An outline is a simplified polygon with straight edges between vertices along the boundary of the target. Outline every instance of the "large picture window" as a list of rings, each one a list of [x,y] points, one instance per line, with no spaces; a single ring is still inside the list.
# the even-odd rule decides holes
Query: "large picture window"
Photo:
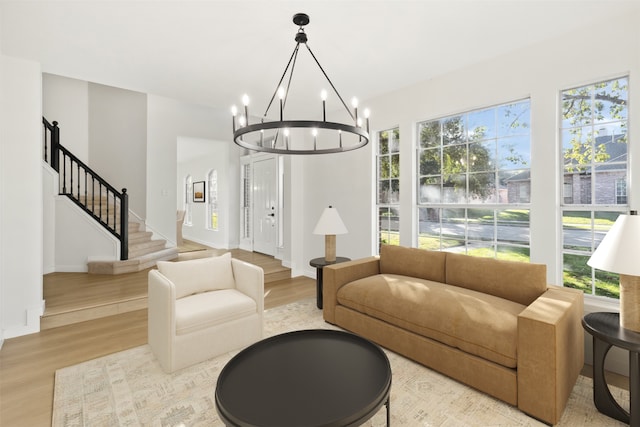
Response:
[[[417,167],[418,171],[418,246],[425,249],[454,251],[475,255],[517,260],[529,260],[529,211],[531,182],[530,169],[530,103],[528,99],[443,118],[418,123]]]
[[[377,200],[378,222],[379,226],[378,233],[378,247],[382,244],[388,244],[399,245],[399,231],[400,211],[399,207],[400,187],[400,152],[399,148],[400,140],[398,128],[382,131],[378,133],[377,168]]]
[[[563,282],[565,286],[581,289],[587,294],[619,299],[619,279],[616,274],[593,269],[587,265],[588,259],[620,214],[628,211],[627,185],[628,179],[628,77],[622,77],[566,90],[561,93],[561,143],[562,181],[564,185],[564,194],[562,208],[563,249]]]

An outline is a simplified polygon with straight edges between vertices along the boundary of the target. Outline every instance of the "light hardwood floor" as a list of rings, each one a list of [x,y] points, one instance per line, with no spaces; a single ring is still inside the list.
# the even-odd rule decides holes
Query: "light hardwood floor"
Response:
[[[51,422],[55,370],[147,343],[147,310],[143,309],[42,331],[38,333],[6,340],[0,352],[0,426],[49,426]],[[122,293],[128,294],[146,293],[148,270],[119,276],[88,275],[76,273],[57,273],[45,278],[45,297],[48,306],[55,306],[54,310],[65,310],[81,302],[76,300],[85,298],[89,304],[99,303],[105,298],[120,298]],[[265,283],[265,309],[315,296],[315,280],[305,277],[298,277]],[[231,251],[237,257],[257,264],[274,262],[261,255]],[[65,296],[74,281],[83,282],[88,292]],[[110,281],[116,284],[111,288],[103,286]],[[107,294],[96,297],[96,290],[103,293]],[[46,286],[53,283],[63,286]],[[188,253],[183,259],[190,258]]]
[[[0,426],[49,426],[51,421],[55,370],[147,343],[147,309],[110,316],[46,330],[39,333],[6,340],[0,352]],[[65,310],[78,303],[99,303],[104,298],[119,298],[118,293],[124,293],[126,298],[133,294],[146,293],[148,270],[119,276],[111,276],[58,273],[45,278],[45,295],[48,305],[54,306],[54,310]],[[265,284],[265,309],[315,296],[315,280],[304,277],[290,278]],[[261,255],[232,250],[234,256],[262,266],[267,272],[275,262]],[[74,286],[74,280],[83,283],[86,288],[85,301],[70,301],[84,298],[75,296],[64,298]],[[628,390],[628,378],[615,374],[608,374],[608,383]],[[182,254],[182,259],[201,257],[204,253],[191,253]],[[591,377],[591,367],[586,364],[582,374]],[[103,286],[113,280],[115,290]],[[96,292],[105,292],[102,297],[95,298]],[[54,283],[58,286],[46,286]]]

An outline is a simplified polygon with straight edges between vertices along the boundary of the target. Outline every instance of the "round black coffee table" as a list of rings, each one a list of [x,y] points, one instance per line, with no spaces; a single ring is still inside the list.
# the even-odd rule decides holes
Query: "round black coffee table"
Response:
[[[376,414],[382,405],[386,405],[388,426],[390,416],[389,399],[392,375],[388,358],[380,347],[356,335],[340,331],[319,329],[290,332],[265,339],[245,349],[232,358],[220,373],[215,393],[216,408],[221,419],[227,426],[344,426],[359,425]]]

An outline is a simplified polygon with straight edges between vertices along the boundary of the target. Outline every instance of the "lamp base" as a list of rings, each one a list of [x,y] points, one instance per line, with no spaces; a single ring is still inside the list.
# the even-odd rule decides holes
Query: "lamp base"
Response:
[[[633,331],[640,332],[640,277],[628,275],[620,274],[620,326]]]
[[[325,260],[328,262],[336,262],[336,235],[325,235]]]

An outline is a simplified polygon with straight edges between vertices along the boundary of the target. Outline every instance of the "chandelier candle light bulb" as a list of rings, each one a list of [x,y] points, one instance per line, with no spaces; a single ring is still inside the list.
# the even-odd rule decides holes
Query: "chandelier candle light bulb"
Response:
[[[362,126],[362,122],[358,120],[358,101],[354,97],[352,101],[354,112],[349,108],[307,44],[308,39],[304,28],[310,21],[309,16],[303,13],[294,14],[293,23],[299,28],[295,36],[296,45],[290,59],[259,123],[250,124],[248,110],[249,98],[247,94],[243,95],[242,100],[244,107],[244,116],[240,116],[236,122],[237,109],[232,109],[233,119],[233,139],[236,144],[250,150],[280,154],[315,154],[336,153],[354,150],[365,146],[369,141],[369,127],[368,116],[366,130]],[[327,91],[323,89],[320,94],[322,102],[322,121],[313,119],[301,120],[284,120],[284,111],[286,107],[299,49],[301,45],[306,48],[349,116],[354,122],[347,123],[327,121],[326,111]],[[269,112],[277,94],[279,98],[279,120],[268,120]],[[289,132],[283,132],[284,128],[289,129],[294,128],[294,132],[301,135],[301,144],[296,143],[296,149],[291,148]],[[329,144],[321,140],[331,132],[338,132],[338,147],[329,137]],[[301,131],[305,129],[313,129],[313,148],[309,148],[310,142]],[[278,138],[281,132],[285,134],[285,138]],[[347,137],[343,139],[342,132],[346,132]],[[301,132],[295,131],[296,127]],[[298,141],[298,137],[292,137]]]
[[[285,95],[285,90],[281,85],[278,90],[278,94],[280,106],[280,121],[284,120],[283,119],[283,102]]]
[[[323,89],[321,92],[320,96],[321,96],[322,103],[323,121],[327,122],[326,121],[326,107],[327,91]]]
[[[368,134],[369,132],[369,121],[370,111],[367,107],[364,111],[364,115],[366,122],[366,130]]]
[[[238,111],[236,106],[234,104],[231,108],[232,118],[232,122],[233,130],[235,133],[236,127],[236,116]]]
[[[242,98],[242,102],[244,106],[244,111],[246,119],[246,123],[248,126],[249,121],[248,108],[249,102],[249,98],[247,94],[244,94]]]
[[[354,109],[355,120],[356,126],[358,122],[358,101],[356,97],[353,97],[351,102]]]

